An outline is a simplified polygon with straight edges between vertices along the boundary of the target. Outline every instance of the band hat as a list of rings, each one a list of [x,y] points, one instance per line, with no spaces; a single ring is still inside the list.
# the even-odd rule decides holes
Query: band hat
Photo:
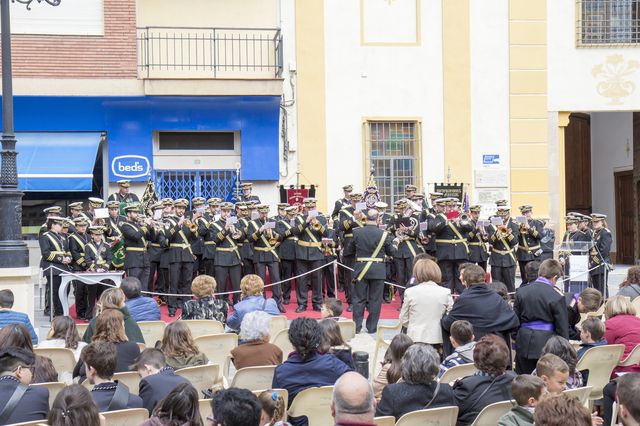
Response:
[[[103,234],[105,230],[104,227],[100,226],[91,226],[88,228],[88,232],[91,234],[97,235],[101,235]]]
[[[62,223],[62,227],[65,228],[69,228],[69,227],[74,225],[74,221],[71,220],[66,218],[63,218]]]
[[[405,192],[413,191],[417,191],[417,186],[416,186],[412,184],[409,184],[405,185]]]
[[[415,193],[417,194],[412,195],[411,200],[424,200],[424,198],[425,198],[423,194]]]
[[[130,180],[119,180],[116,182],[118,185],[118,186],[126,188],[130,187]]]
[[[591,217],[592,222],[597,222],[605,220],[607,217],[607,215],[599,213],[593,213],[592,212]]]
[[[567,224],[575,224],[580,222],[579,218],[578,218],[575,216],[570,215],[565,217],[565,220]]]
[[[308,197],[303,199],[303,204],[306,206],[315,206],[317,202],[317,199],[312,197]]]
[[[245,202],[245,205],[250,209],[255,209],[256,207],[259,203],[257,201],[253,200],[249,200]]]
[[[509,205],[502,205],[497,207],[497,211],[509,211],[511,210],[511,206]]]
[[[353,191],[353,185],[349,184],[342,187],[343,192],[344,191],[350,192]]]
[[[120,207],[120,202],[116,201],[109,201],[106,203],[106,207],[110,209],[115,208],[119,209]]]
[[[402,200],[397,201],[395,207],[399,209],[403,209],[407,208],[407,201],[404,199],[400,199]]]
[[[79,226],[86,226],[90,223],[89,222],[85,217],[78,217],[74,219],[73,220],[74,225]]]
[[[268,213],[270,208],[268,204],[259,204],[255,206],[257,208],[258,212],[267,213]]]
[[[140,213],[141,211],[141,205],[137,203],[133,204],[128,205],[124,208],[125,212],[136,212]]]
[[[89,197],[88,199],[91,206],[95,208],[101,208],[104,204],[104,200],[96,197]]]
[[[234,207],[233,203],[229,202],[223,202],[219,204],[221,210],[232,210]]]
[[[450,197],[446,199],[446,204],[449,205],[456,205],[457,202],[458,204],[458,199],[451,197]]]
[[[155,210],[162,209],[164,205],[163,204],[163,203],[158,201],[150,205],[149,207],[151,210]]]
[[[60,206],[51,206],[44,209],[43,208],[43,212],[47,214],[52,213],[61,213],[62,209]]]
[[[187,208],[189,204],[189,203],[186,199],[182,199],[182,198],[174,201],[173,205],[175,206],[173,207],[182,207]]]
[[[443,197],[443,193],[439,192],[432,192],[428,194],[431,199],[435,199]]]
[[[66,218],[58,216],[52,216],[47,218],[47,222],[49,222],[53,224],[60,224],[62,225],[66,220]]]
[[[495,204],[497,207],[506,206],[508,204],[508,200],[504,199],[500,199],[502,200],[497,200],[496,199]]]
[[[252,187],[252,183],[250,182],[243,182],[245,183],[241,183],[240,186],[243,189],[247,189],[247,188],[251,189]]]
[[[437,205],[443,205],[447,203],[448,199],[446,198],[439,198],[432,201]]]
[[[523,213],[531,212],[533,210],[533,206],[529,205],[523,205],[518,207],[522,214]]]
[[[482,206],[480,205],[473,205],[469,207],[469,210],[470,212],[479,213],[481,212]]]
[[[248,208],[246,204],[244,203],[236,203],[235,206],[236,209],[239,210],[248,210]]]
[[[205,203],[205,198],[201,197],[195,197],[193,198],[192,199],[192,204],[193,206],[200,205],[204,205]]]
[[[298,210],[298,206],[294,205],[284,208],[287,213],[293,212],[297,212]]]
[[[353,201],[361,201],[363,197],[363,194],[361,193],[356,193],[352,192],[349,196],[350,200]]]
[[[83,210],[84,207],[82,202],[73,202],[75,203],[71,203],[68,205],[71,210]]]
[[[374,204],[375,208],[380,209],[384,209],[388,208],[388,204],[384,202],[380,201],[379,201]]]
[[[290,205],[287,203],[278,203],[277,206],[277,208],[278,210],[285,209]]]
[[[220,198],[214,197],[213,198],[209,198],[206,203],[210,206],[219,206],[222,201]]]

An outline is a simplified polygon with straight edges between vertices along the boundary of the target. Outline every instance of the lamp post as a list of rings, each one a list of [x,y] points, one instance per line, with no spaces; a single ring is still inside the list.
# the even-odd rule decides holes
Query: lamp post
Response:
[[[1,141],[2,149],[0,155],[1,162],[0,171],[0,268],[16,268],[29,266],[29,256],[26,244],[22,239],[21,227],[22,213],[22,192],[18,190],[18,182],[15,145],[13,103],[11,51],[10,8],[10,0],[0,0],[1,21],[0,19],[2,59],[2,133]],[[26,5],[27,10],[31,10],[31,3],[35,0],[11,0],[11,3],[16,2]],[[43,0],[52,6],[58,6],[61,0]],[[42,0],[37,0],[39,4]]]

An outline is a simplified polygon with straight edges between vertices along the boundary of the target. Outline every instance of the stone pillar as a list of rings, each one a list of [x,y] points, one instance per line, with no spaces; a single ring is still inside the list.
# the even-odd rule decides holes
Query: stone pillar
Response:
[[[23,267],[19,268],[0,268],[0,289],[8,289],[13,292],[15,300],[13,310],[28,314],[35,328],[34,315],[34,285],[32,277],[32,272],[30,267]]]

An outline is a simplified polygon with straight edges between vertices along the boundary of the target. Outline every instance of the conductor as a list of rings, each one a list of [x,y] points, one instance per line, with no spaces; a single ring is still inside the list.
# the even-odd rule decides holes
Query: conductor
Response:
[[[386,271],[384,256],[393,256],[395,250],[389,233],[378,227],[379,212],[374,209],[369,209],[366,214],[366,225],[353,230],[353,240],[356,258],[353,283],[354,287],[354,303],[353,316],[356,327],[356,333],[359,333],[362,328],[365,307],[365,303],[368,308],[369,314],[366,321],[366,327],[369,333],[375,333],[380,315]]]

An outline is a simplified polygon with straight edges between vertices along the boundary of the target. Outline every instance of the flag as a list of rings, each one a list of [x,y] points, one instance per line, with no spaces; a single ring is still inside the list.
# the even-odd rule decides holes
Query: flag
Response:
[[[469,212],[470,203],[469,198],[468,192],[466,192],[464,193],[463,206],[462,205],[464,213],[465,212]]]
[[[141,212],[146,214],[152,204],[156,203],[158,200],[158,198],[153,181],[152,182],[151,177],[149,174],[147,184],[141,200]]]
[[[238,169],[235,173],[235,177],[234,182],[227,195],[225,199],[226,203],[227,202],[235,203],[240,200],[240,184],[241,184],[239,171]]]

